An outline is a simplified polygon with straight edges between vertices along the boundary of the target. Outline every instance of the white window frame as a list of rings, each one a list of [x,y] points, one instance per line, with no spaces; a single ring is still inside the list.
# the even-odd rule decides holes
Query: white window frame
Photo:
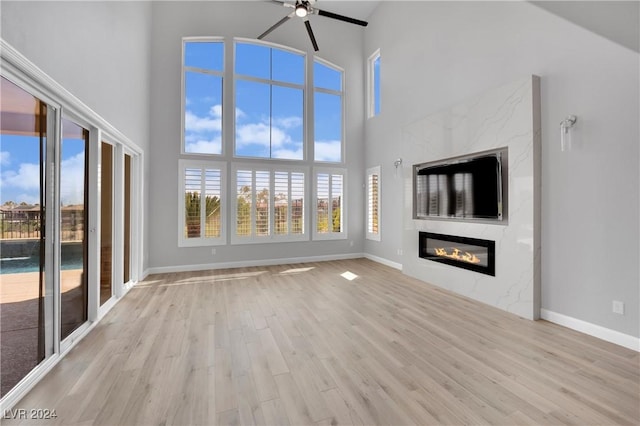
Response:
[[[312,224],[313,228],[312,235],[314,240],[332,240],[347,239],[348,235],[347,230],[347,208],[345,200],[348,200],[347,187],[347,169],[343,168],[338,168],[316,167],[313,171],[312,211],[313,217]],[[333,232],[319,233],[317,230],[317,210],[318,188],[318,174],[341,175],[342,177],[342,189],[341,222],[342,228],[341,232]],[[329,199],[330,201],[332,199],[331,188],[331,182],[328,188],[330,188]],[[329,215],[329,221],[332,217],[332,211]]]
[[[381,57],[380,49],[378,49],[368,58],[367,67],[367,73],[366,77],[367,85],[367,118],[371,118],[378,115],[375,110],[375,74],[374,65],[376,61]]]
[[[217,36],[215,37],[182,37],[181,68],[181,154],[193,156],[202,156],[223,157],[225,154],[225,134],[226,130],[225,121],[225,110],[224,106],[225,100],[225,88],[226,52],[227,46],[224,37]],[[186,152],[185,139],[185,124],[186,102],[186,80],[185,76],[187,71],[196,72],[204,74],[216,76],[222,79],[222,109],[221,148],[221,154],[204,153]],[[223,47],[223,62],[222,71],[196,68],[185,66],[185,45],[192,42],[201,42],[205,43],[218,42],[222,43]]]
[[[263,243],[286,242],[309,241],[309,221],[310,209],[308,205],[309,199],[309,168],[302,166],[292,166],[258,163],[234,163],[232,167],[232,174],[231,178],[233,191],[233,196],[229,197],[232,213],[230,223],[231,244],[250,244]],[[262,171],[268,171],[270,176],[269,185],[269,195],[270,199],[269,208],[269,235],[258,236],[255,232],[255,215],[253,207],[251,213],[251,235],[247,236],[239,236],[236,234],[237,214],[237,173],[239,170]],[[303,234],[296,234],[278,235],[274,234],[275,224],[275,208],[274,195],[275,183],[274,176],[276,172],[288,172],[303,173],[305,181],[304,185],[303,224]],[[252,191],[252,205],[255,205],[255,191]]]
[[[344,68],[338,66],[330,62],[318,57],[312,57],[312,65],[316,62],[340,72],[341,74],[341,90],[339,91],[318,87],[315,86],[314,78],[311,78],[309,85],[313,88],[311,102],[313,105],[312,114],[309,119],[312,124],[312,132],[309,140],[313,142],[310,143],[309,151],[313,153],[313,158],[316,163],[325,164],[346,164],[345,156],[346,150],[346,144],[345,140],[346,130],[345,110],[346,106],[345,95],[345,73]],[[341,113],[341,148],[340,161],[316,160],[315,137],[315,96],[316,92],[340,96],[342,112]],[[311,66],[312,70],[315,67]]]
[[[228,226],[226,210],[227,198],[227,181],[226,162],[218,161],[195,160],[179,159],[179,166],[178,210],[178,247],[189,247],[210,246],[225,245],[227,240],[226,235]],[[220,236],[216,237],[208,237],[202,236],[203,227],[201,230],[201,237],[197,238],[187,238],[184,236],[185,216],[185,198],[184,194],[185,182],[185,170],[189,168],[210,169],[219,169],[221,177],[220,199],[221,225]],[[203,180],[202,185],[205,185]]]
[[[233,118],[233,131],[232,157],[241,161],[254,159],[264,161],[303,162],[307,160],[307,151],[306,147],[308,143],[306,136],[308,123],[307,102],[307,89],[310,85],[308,78],[308,56],[305,52],[285,46],[253,39],[241,38],[233,38],[233,64],[231,68],[231,72],[233,83],[232,111],[234,111]],[[236,152],[236,127],[237,127],[235,110],[237,112],[236,91],[236,84],[238,80],[266,84],[270,86],[277,86],[302,90],[303,98],[302,106],[303,132],[302,149],[303,155],[302,159],[294,159],[278,158],[270,156],[266,157],[240,156]],[[250,44],[267,47],[273,49],[277,49],[302,56],[304,67],[303,73],[305,81],[301,84],[292,83],[240,74],[235,72],[236,48],[238,43],[243,44]],[[270,124],[270,131],[272,128],[272,124]]]
[[[366,215],[365,219],[366,227],[366,239],[377,241],[381,240],[380,214],[381,186],[381,166],[376,166],[367,169],[366,174],[366,200],[365,198],[366,206]],[[377,226],[377,232],[373,232],[371,220],[373,216],[373,211],[371,180],[371,176],[377,176],[377,190],[376,211],[378,221]]]

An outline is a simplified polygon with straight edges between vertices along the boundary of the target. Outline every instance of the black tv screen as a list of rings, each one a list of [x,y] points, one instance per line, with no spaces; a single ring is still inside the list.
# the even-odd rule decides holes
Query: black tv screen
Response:
[[[414,219],[433,218],[502,220],[506,217],[506,175],[505,171],[507,148],[475,154],[432,162],[414,165]]]

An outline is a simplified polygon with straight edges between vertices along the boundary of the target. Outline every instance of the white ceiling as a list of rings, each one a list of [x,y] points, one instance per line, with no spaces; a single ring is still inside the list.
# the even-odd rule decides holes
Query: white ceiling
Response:
[[[373,11],[381,2],[380,0],[373,1],[371,0],[316,0],[314,6],[320,9],[358,19],[363,20],[367,20]]]
[[[640,51],[640,0],[629,0],[617,1],[613,0],[599,1],[542,1],[528,0],[533,4],[576,24],[626,47],[636,51]],[[363,20],[367,20],[378,5],[384,1],[395,1],[393,0],[316,0],[315,6],[328,11]]]

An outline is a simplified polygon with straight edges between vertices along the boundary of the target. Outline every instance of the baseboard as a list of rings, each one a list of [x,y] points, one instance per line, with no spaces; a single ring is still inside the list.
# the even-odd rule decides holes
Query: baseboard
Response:
[[[541,318],[548,321],[583,333],[627,348],[635,351],[640,352],[640,338],[629,335],[613,330],[578,319],[554,312],[545,309],[541,309]]]
[[[149,268],[144,272],[147,276],[153,274],[197,271],[219,269],[225,269],[246,267],[267,266],[293,264],[315,262],[361,258],[365,257],[363,253],[351,253],[347,254],[301,257],[242,261],[224,262],[205,264],[182,265],[163,267],[153,267]]]
[[[366,253],[364,255],[365,258],[392,268],[402,271],[403,267],[403,265],[399,263],[391,261],[390,260]]]

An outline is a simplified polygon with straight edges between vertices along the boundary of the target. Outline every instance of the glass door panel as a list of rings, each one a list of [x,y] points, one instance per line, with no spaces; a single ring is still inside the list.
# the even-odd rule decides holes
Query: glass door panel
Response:
[[[88,173],[87,154],[89,143],[89,131],[67,119],[62,119],[62,139],[60,153],[60,234],[61,239],[60,254],[61,330],[61,341],[67,337],[88,319],[87,311],[88,293],[87,255],[88,251],[87,242],[88,204],[87,177]]]
[[[101,189],[100,236],[100,305],[102,305],[111,298],[113,285],[113,207],[113,154],[114,150],[112,145],[102,141],[101,148],[101,168],[100,185]]]
[[[45,161],[47,138],[47,105],[2,76],[0,91],[0,161],[2,168],[2,190],[0,194],[0,270],[2,284],[0,290],[0,397],[4,396],[45,358],[45,309],[44,305],[45,283],[45,209]]]
[[[125,153],[124,158],[124,238],[123,261],[123,282],[128,283],[131,278],[130,270],[131,272],[131,156]]]

